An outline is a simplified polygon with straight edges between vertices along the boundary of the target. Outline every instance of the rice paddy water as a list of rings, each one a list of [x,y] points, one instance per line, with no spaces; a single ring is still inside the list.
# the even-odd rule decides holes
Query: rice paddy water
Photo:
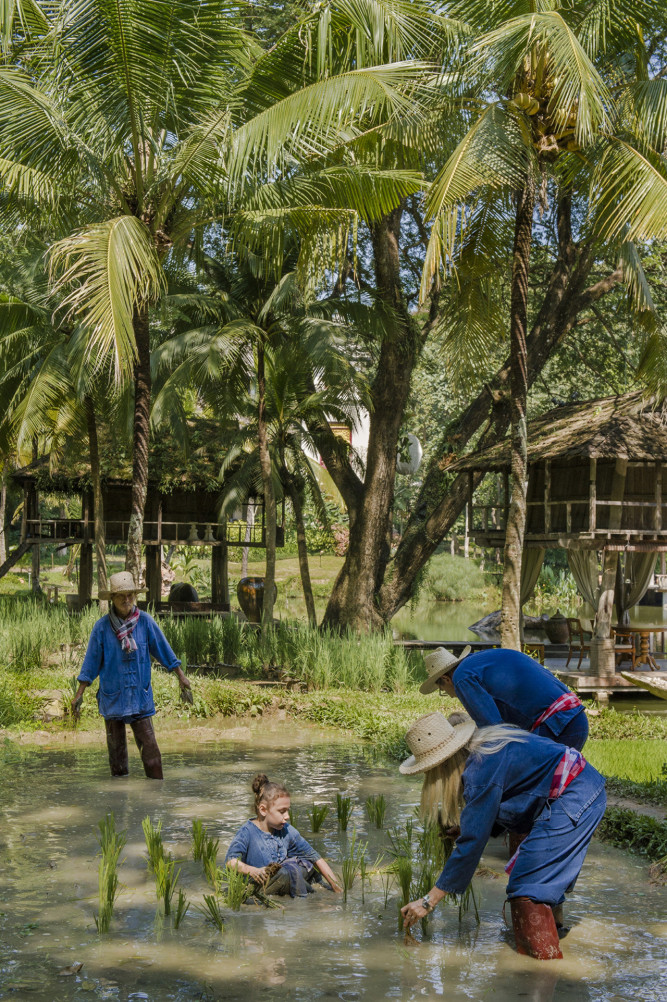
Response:
[[[128,779],[108,777],[103,732],[94,738],[71,734],[67,743],[0,753],[0,838],[0,998],[60,1002],[82,999],[230,1002],[252,999],[359,1000],[446,998],[452,1002],[533,1000],[539,1002],[617,1002],[621,999],[661,1002],[667,995],[667,887],[650,884],[646,861],[594,841],[578,884],[567,905],[568,937],[563,941],[564,961],[543,964],[517,955],[502,916],[507,848],[492,840],[483,859],[485,870],[475,881],[479,925],[472,906],[459,918],[456,903],[441,905],[408,943],[397,927],[398,904],[433,878],[427,868],[433,835],[414,818],[420,790],[420,777],[406,777],[334,732],[281,727],[263,722],[249,727],[230,724],[228,732],[194,725],[176,735],[160,732],[166,780],[162,783],[145,781],[136,751],[132,750]],[[305,899],[277,899],[277,909],[237,902],[243,888],[231,889],[230,876],[216,866],[236,830],[253,812],[249,781],[257,770],[284,781],[292,793],[302,832],[341,874],[348,860],[347,900],[322,888]],[[97,933],[100,818],[113,815],[115,836],[126,834],[108,932]],[[148,817],[164,848],[162,859],[174,866],[169,916],[163,899],[156,901],[155,876],[146,867],[146,841],[141,823]],[[386,805],[383,830],[367,817],[366,799],[382,796]],[[341,790],[350,801],[348,831],[340,830],[334,805]],[[318,833],[312,831],[309,816],[313,803],[331,805]],[[215,872],[215,887],[208,884],[201,867],[204,857]]]

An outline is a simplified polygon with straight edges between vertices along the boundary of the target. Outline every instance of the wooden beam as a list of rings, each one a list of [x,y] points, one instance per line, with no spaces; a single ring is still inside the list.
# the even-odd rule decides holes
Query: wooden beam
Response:
[[[92,598],[93,576],[93,542],[85,541],[81,543],[79,558],[79,577],[78,590],[79,608],[82,609],[90,604]]]
[[[660,532],[662,528],[662,463],[658,460],[655,465],[655,516],[654,525],[656,532]]]
[[[544,469],[544,532],[548,534],[551,530],[551,461],[546,458]]]
[[[162,583],[162,549],[160,545],[146,545],[146,573],[147,601],[151,604],[156,604],[161,601]]]
[[[591,458],[589,468],[589,531],[596,531],[597,500],[597,458]]]
[[[213,605],[225,605],[229,606],[230,601],[229,594],[228,567],[228,551],[227,544],[223,542],[223,544],[218,546],[213,546],[211,558],[212,564],[212,601]],[[225,528],[224,526],[221,533],[224,539]]]

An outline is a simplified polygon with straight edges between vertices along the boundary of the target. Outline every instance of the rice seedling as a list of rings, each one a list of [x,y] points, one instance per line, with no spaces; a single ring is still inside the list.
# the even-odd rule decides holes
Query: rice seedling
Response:
[[[173,916],[173,926],[177,930],[185,917],[190,904],[183,890],[179,889],[175,910]]]
[[[212,923],[221,933],[224,929],[224,917],[222,914],[219,901],[215,894],[204,895],[204,907],[197,908],[211,924]]]
[[[366,801],[366,812],[369,821],[375,824],[376,829],[382,829],[384,824],[384,820],[386,812],[386,803],[384,794],[369,796]]]
[[[106,933],[109,929],[118,890],[118,880],[117,869],[120,864],[119,859],[127,837],[125,832],[116,832],[114,814],[109,812],[98,826],[100,830],[99,842],[101,850],[101,857],[98,871],[99,913],[94,917],[98,933]]]
[[[208,837],[206,832],[200,819],[194,819],[192,823],[192,845],[193,859],[195,862],[201,860],[203,854],[204,846]]]
[[[383,908],[387,910],[389,893],[394,883],[394,874],[391,869],[385,868],[379,872],[381,886],[383,893]]]
[[[325,804],[316,804],[314,802],[309,813],[309,817],[311,824],[311,829],[313,833],[318,833],[329,812],[329,805]]]
[[[413,866],[411,858],[403,855],[398,855],[395,861],[395,870],[397,879],[401,892],[401,897],[398,907],[398,925],[399,931],[402,927],[403,920],[400,909],[412,900],[411,889],[413,874]]]
[[[250,894],[249,879],[247,875],[243,873],[235,867],[226,866],[221,875],[224,892],[224,902],[227,907],[234,911],[239,911],[241,906]]]
[[[164,909],[164,915],[167,916],[171,913],[171,902],[180,874],[180,869],[175,872],[175,860],[162,857],[157,859],[154,871],[155,875],[156,891],[156,896],[159,901],[162,901]]]
[[[362,855],[359,860],[359,874],[361,882],[362,900],[362,906],[365,902],[365,883],[368,878],[367,869],[367,864],[365,855]]]
[[[366,868],[364,857],[367,849],[367,843],[357,842],[356,830],[353,833],[349,843],[347,856],[342,861],[341,867],[344,902],[348,901],[347,900],[348,891],[352,889],[357,875],[360,873],[362,865],[362,859],[364,859],[364,875]]]
[[[219,879],[217,863],[217,854],[219,846],[219,841],[209,837],[205,841],[202,852],[202,861],[204,873],[207,880],[215,892],[219,885]]]
[[[345,831],[347,830],[349,821],[352,811],[351,798],[338,793],[336,796],[336,805],[338,824],[340,830]]]
[[[161,835],[162,827],[162,820],[158,821],[156,827],[153,826],[149,816],[146,816],[142,822],[142,826],[147,848],[147,857],[148,867],[153,873],[157,874],[157,868],[161,861],[165,861],[165,853]]]
[[[398,826],[388,831],[389,850],[394,857],[406,856],[411,858],[413,854],[413,846],[414,824],[414,820],[410,818],[406,821],[404,833]]]
[[[298,814],[292,804],[289,811],[289,823],[293,828],[298,828]]]

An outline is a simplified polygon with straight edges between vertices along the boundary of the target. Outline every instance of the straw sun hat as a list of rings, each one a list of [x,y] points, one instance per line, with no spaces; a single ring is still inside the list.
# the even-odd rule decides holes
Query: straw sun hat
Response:
[[[97,596],[101,599],[110,599],[114,594],[145,591],[145,587],[138,587],[135,583],[131,572],[123,571],[112,574],[108,582],[109,586],[107,590],[100,591]]]
[[[433,712],[418,719],[409,729],[406,735],[406,741],[413,754],[399,766],[399,771],[404,774],[412,774],[425,771],[440,764],[449,758],[469,741],[476,728],[475,722],[465,713],[455,712],[448,718],[438,712]]]
[[[439,647],[425,656],[424,660],[429,676],[427,680],[420,686],[420,692],[424,694],[430,693],[436,690],[437,686],[437,680],[450,671],[471,652],[471,646],[466,646],[459,657],[455,657],[452,653],[443,647]]]

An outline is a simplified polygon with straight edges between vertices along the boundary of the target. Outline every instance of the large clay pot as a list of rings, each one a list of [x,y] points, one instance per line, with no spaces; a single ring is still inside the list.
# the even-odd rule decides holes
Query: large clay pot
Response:
[[[240,580],[237,587],[237,596],[241,609],[251,623],[260,623],[262,614],[265,582],[263,577],[257,576],[248,576]],[[277,587],[274,582],[274,603],[277,595]]]
[[[543,621],[543,629],[550,643],[555,644],[567,644],[569,640],[569,635],[566,618],[557,610],[555,615]]]

